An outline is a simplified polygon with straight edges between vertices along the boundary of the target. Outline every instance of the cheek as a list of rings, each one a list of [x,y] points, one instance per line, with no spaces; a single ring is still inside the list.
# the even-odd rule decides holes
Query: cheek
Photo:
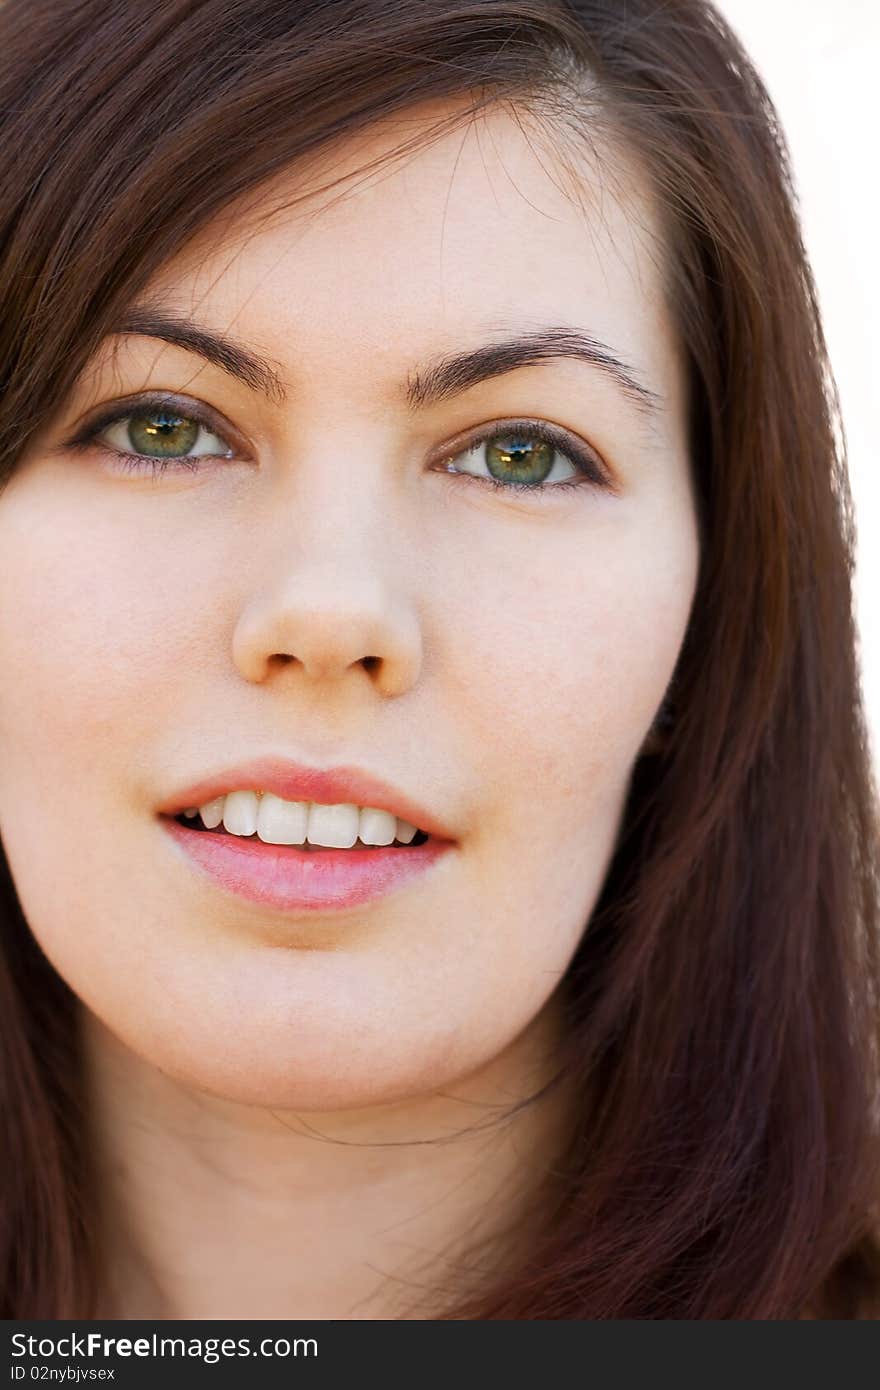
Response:
[[[133,808],[142,816],[155,798],[155,751],[157,736],[182,724],[178,705],[187,686],[187,663],[199,659],[191,586],[177,582],[169,564],[175,548],[144,531],[133,546],[130,523],[124,526],[107,511],[86,505],[90,489],[68,490],[55,474],[50,485],[38,475],[18,483],[0,501],[0,706],[0,832],[25,915],[44,948],[51,951],[74,932],[80,951],[101,954],[108,923],[118,923],[132,879],[132,847],[125,834]]]
[[[44,516],[23,534],[0,509],[0,547],[4,556],[0,578],[0,657],[4,672],[15,671],[15,679],[0,681],[0,735],[4,745],[0,772],[0,803],[6,808],[17,789],[36,780],[42,791],[52,788],[49,811],[74,795],[77,804],[100,784],[100,762],[137,773],[138,750],[148,749],[183,683],[185,652],[192,661],[196,652],[192,595],[168,573],[169,548],[155,554],[141,536],[134,547],[129,533],[100,527],[74,507],[58,509],[55,519]],[[39,515],[42,504],[36,497],[33,511]]]
[[[592,513],[577,524],[533,533],[529,546],[481,546],[478,576],[470,568],[470,583],[491,600],[462,606],[458,637],[468,644],[468,669],[456,691],[457,706],[470,735],[497,813],[505,820],[505,835],[511,840],[596,843],[596,830],[619,814],[635,760],[674,671],[689,619],[697,575],[698,547],[692,517],[684,507],[664,514],[610,509],[587,500]]]

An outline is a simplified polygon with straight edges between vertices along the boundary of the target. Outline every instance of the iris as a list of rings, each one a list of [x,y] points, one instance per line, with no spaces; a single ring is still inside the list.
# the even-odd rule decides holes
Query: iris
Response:
[[[164,410],[156,410],[130,416],[127,434],[133,449],[139,452],[160,457],[167,457],[186,453],[193,447],[201,427],[197,420]]]

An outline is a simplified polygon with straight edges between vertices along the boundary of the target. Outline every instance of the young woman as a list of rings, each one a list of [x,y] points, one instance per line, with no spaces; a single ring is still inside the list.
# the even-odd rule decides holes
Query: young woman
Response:
[[[878,819],[861,700],[851,601],[853,523],[835,395],[775,112],[746,54],[703,0],[422,0],[156,0],[7,0],[0,12],[3,388],[0,410],[0,830],[2,834],[0,1304],[5,1318],[865,1319],[878,1313]]]

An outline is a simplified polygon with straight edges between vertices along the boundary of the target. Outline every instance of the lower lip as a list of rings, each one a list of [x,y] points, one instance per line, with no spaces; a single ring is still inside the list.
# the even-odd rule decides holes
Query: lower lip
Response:
[[[160,816],[163,826],[192,861],[225,889],[252,902],[286,912],[343,909],[371,902],[417,878],[454,846],[452,841],[429,837],[423,845],[400,848],[306,850],[295,846],[275,846],[261,841],[189,829],[167,816]]]

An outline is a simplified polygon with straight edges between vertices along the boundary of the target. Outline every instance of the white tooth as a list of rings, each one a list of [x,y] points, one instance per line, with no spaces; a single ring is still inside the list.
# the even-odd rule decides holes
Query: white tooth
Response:
[[[239,790],[226,794],[223,815],[223,825],[229,833],[245,837],[253,835],[257,827],[257,806],[258,800],[256,792],[248,790]]]
[[[270,793],[263,793],[258,809],[256,830],[259,838],[266,843],[299,845],[305,842],[309,810],[309,802],[292,802],[284,800]]]
[[[396,823],[397,825],[396,837],[402,844],[409,844],[412,840],[417,832],[417,827],[406,821],[398,818]]]
[[[390,845],[395,838],[397,826],[396,817],[387,811],[376,808],[367,807],[360,810],[358,837],[363,844],[378,846]]]
[[[209,829],[215,829],[222,822],[225,797],[220,796],[200,806],[199,811],[204,825]]]
[[[328,805],[311,803],[309,811],[307,838],[310,843],[334,848],[351,848],[357,840],[359,825],[359,807],[353,804],[342,804]]]
[[[185,817],[190,818],[195,818],[198,814],[198,807],[194,807],[186,809],[183,813]]]

